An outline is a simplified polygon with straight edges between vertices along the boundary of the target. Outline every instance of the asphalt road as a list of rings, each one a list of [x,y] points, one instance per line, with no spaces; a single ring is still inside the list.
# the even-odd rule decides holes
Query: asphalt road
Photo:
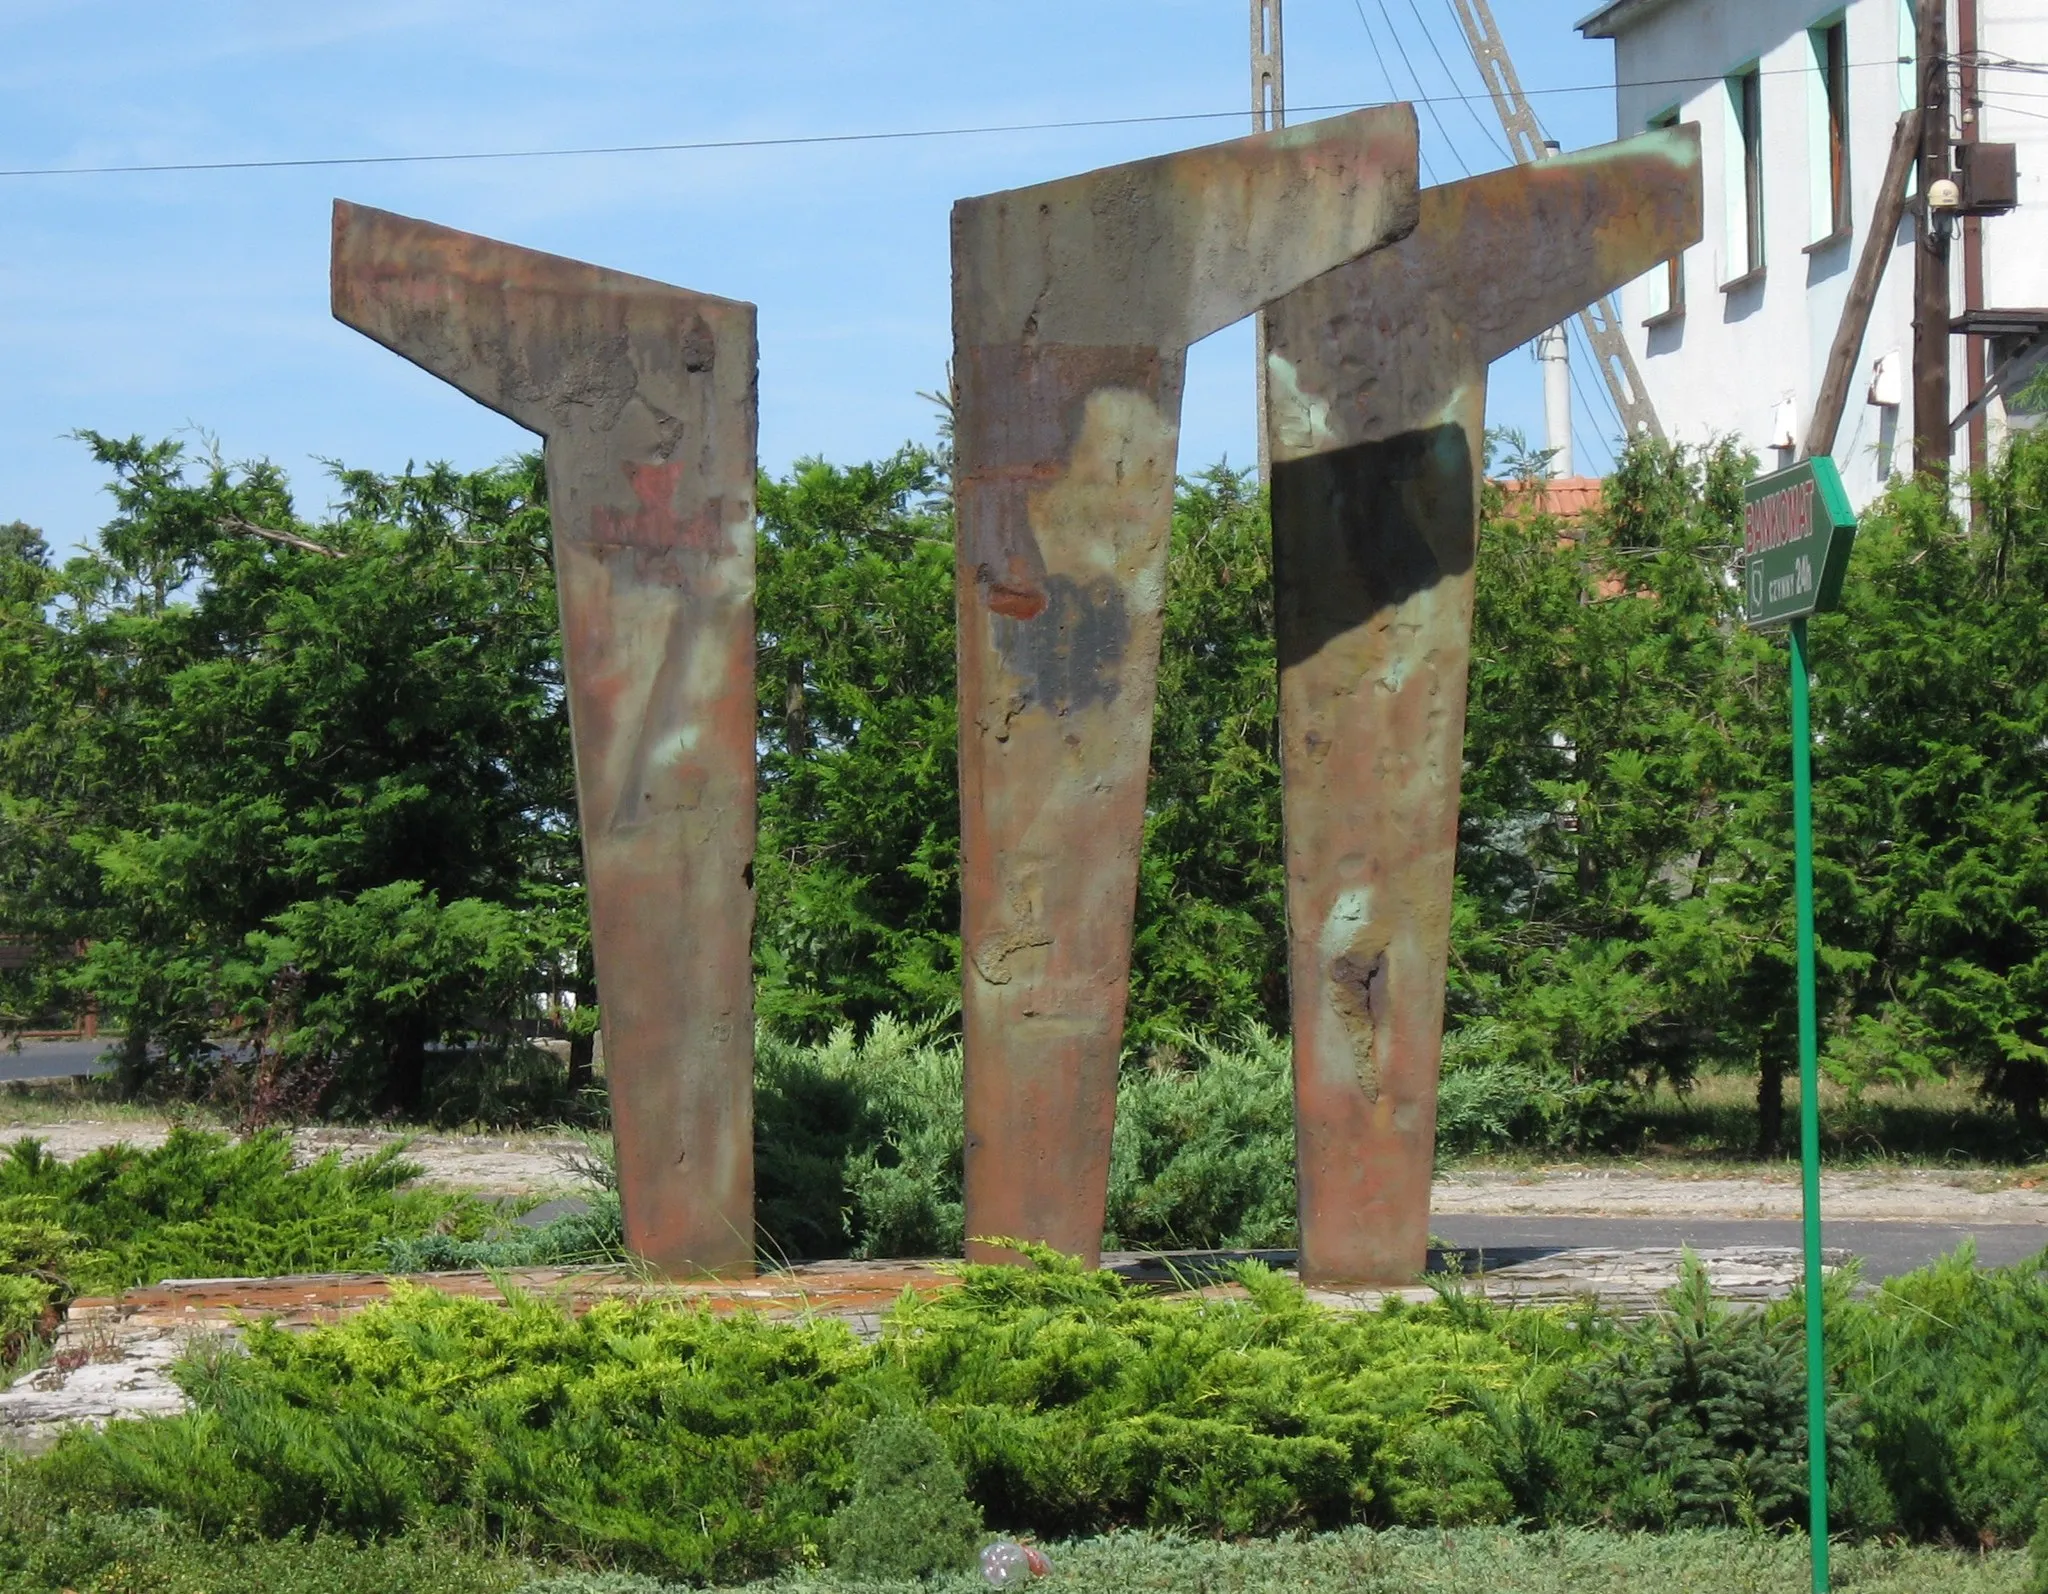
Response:
[[[1551,1251],[1579,1248],[1758,1247],[1800,1248],[1803,1228],[1798,1222],[1777,1220],[1703,1220],[1672,1218],[1535,1218],[1446,1215],[1432,1219],[1431,1232],[1453,1246],[1475,1252],[1514,1252],[1514,1260],[1527,1260]],[[2002,1265],[2030,1258],[2048,1248],[2048,1226],[2023,1224],[1963,1226],[1901,1222],[1829,1222],[1823,1219],[1823,1245],[1850,1251],[1862,1259],[1865,1279],[1882,1279],[1921,1268],[1974,1237],[1981,1264]]]
[[[103,1037],[95,1040],[23,1041],[18,1050],[0,1046],[0,1083],[72,1078],[110,1070],[114,1066],[110,1048],[118,1045],[119,1037]]]

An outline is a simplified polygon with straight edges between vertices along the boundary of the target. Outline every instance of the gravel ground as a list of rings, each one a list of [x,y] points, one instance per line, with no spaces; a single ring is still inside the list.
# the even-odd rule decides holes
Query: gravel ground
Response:
[[[1616,1170],[1562,1166],[1535,1169],[1456,1171],[1440,1175],[1432,1189],[1432,1214],[1527,1217],[1680,1217],[1704,1220],[1798,1220],[1801,1197],[1796,1169],[1778,1166],[1737,1177],[1648,1169]],[[2048,1225],[2048,1181],[2011,1181],[1976,1170],[1901,1168],[1856,1169],[1823,1174],[1823,1206],[1833,1221],[1913,1222],[1968,1225]],[[563,1161],[577,1143],[541,1134],[474,1136],[414,1133],[408,1154],[426,1167],[428,1180],[497,1195],[549,1195],[578,1187]],[[63,1160],[121,1141],[144,1146],[162,1144],[168,1125],[81,1119],[51,1123],[0,1123],[0,1141],[32,1134]],[[347,1155],[364,1155],[402,1136],[376,1129],[313,1128],[296,1131],[294,1138],[306,1157],[339,1148]]]
[[[562,1160],[579,1147],[573,1140],[542,1135],[470,1136],[344,1128],[309,1128],[293,1132],[301,1157],[309,1159],[339,1148],[347,1158],[366,1155],[399,1139],[409,1140],[407,1157],[425,1166],[427,1180],[495,1195],[551,1194],[582,1187]],[[53,1123],[0,1124],[0,1143],[31,1135],[62,1161],[74,1159],[102,1147],[123,1142],[145,1148],[160,1146],[168,1136],[168,1124],[79,1120]]]

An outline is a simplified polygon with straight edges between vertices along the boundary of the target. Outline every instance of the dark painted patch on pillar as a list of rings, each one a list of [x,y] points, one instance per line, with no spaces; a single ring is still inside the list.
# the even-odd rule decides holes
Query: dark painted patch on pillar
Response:
[[[1424,191],[1420,224],[1408,239],[1309,283],[1269,308],[1267,432],[1271,454],[1302,1276],[1311,1282],[1389,1284],[1411,1280],[1425,1260],[1464,729],[1487,364],[1700,237],[1697,130],[1685,128]]]
[[[981,1239],[1036,1239],[1092,1260],[1099,1252],[1125,1007],[1186,345],[1335,265],[1405,233],[1414,222],[1414,116],[1404,107],[1378,110],[958,203],[953,216],[966,1143],[966,1219],[972,1256],[998,1260],[1011,1254]]]

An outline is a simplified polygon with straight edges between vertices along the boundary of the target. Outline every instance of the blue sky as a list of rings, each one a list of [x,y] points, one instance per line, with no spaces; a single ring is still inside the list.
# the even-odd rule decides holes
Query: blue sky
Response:
[[[1035,0],[820,4],[816,0],[547,4],[523,0],[188,1],[180,5],[10,0],[0,10],[0,168],[431,153],[848,133],[1222,112],[1231,116],[1113,127],[719,151],[255,171],[0,177],[0,520],[24,518],[71,547],[109,515],[101,477],[70,430],[214,437],[229,459],[272,458],[291,473],[305,511],[325,503],[324,457],[385,471],[434,458],[476,467],[530,445],[526,434],[330,320],[326,283],[329,202],[341,196],[761,305],[761,461],[778,472],[799,456],[862,460],[929,436],[949,343],[947,219],[952,199],[1238,134],[1248,97],[1246,0]],[[1293,119],[1360,102],[1481,92],[1445,0],[1287,0],[1287,92]],[[1547,129],[1570,149],[1614,136],[1612,91],[1548,92],[1612,83],[1611,50],[1570,30],[1586,1],[1494,0],[1500,24]],[[1250,327],[1240,324],[1193,351],[1183,420],[1182,470],[1254,459]],[[1490,107],[1446,102],[1422,111],[1424,161],[1439,181],[1504,163]],[[1540,380],[1525,350],[1495,367],[1490,418],[1541,438]],[[1581,368],[1580,469],[1603,468],[1614,425],[1589,370]]]

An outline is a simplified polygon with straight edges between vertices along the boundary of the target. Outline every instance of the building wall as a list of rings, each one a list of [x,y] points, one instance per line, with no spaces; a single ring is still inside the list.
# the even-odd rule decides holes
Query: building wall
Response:
[[[1624,290],[1622,312],[1647,385],[1668,434],[1687,442],[1733,434],[1756,452],[1765,470],[1796,457],[1776,444],[1803,441],[1900,113],[1913,101],[1912,24],[1908,0],[1854,0],[1787,5],[1786,0],[1673,0],[1625,29],[1615,40],[1618,132],[1626,137],[1672,113],[1702,127],[1706,236],[1683,259],[1685,313],[1644,326],[1664,306],[1660,272]],[[1891,470],[1910,470],[1913,224],[1909,217],[1896,234],[1834,450],[1851,497],[1859,506],[1877,494]],[[2019,143],[2022,210],[1985,222],[1986,303],[1996,306],[2048,305],[2048,120],[1994,107],[1984,111],[1983,137]],[[1837,19],[1847,20],[1851,232],[1833,241],[1826,175],[1825,84],[1809,31]],[[1741,223],[1742,153],[1726,78],[1755,64],[1761,72],[1764,270],[1744,283]],[[1980,49],[2032,61],[2048,60],[2048,10],[2037,0],[1980,0]],[[2048,105],[2012,94],[2048,91],[2048,77],[1988,72],[1982,92],[2048,114]],[[1952,358],[1953,410],[1966,403],[1961,339]],[[1951,250],[1954,302],[1963,302],[1961,240]],[[1889,373],[1876,392],[1896,405],[1870,402],[1880,361]]]
[[[1981,111],[1980,138],[2017,145],[2019,208],[2007,215],[1983,219],[1984,303],[1991,307],[2048,307],[2048,76],[2031,72],[1986,69],[1979,74],[1978,93],[1986,102]],[[2039,0],[1980,0],[1979,47],[1983,53],[2024,62],[2048,62],[2048,7]],[[2006,418],[2002,406],[1993,405],[1990,428],[1994,452]],[[2039,351],[2022,369],[2038,369]],[[1961,294],[1960,263],[1954,285]],[[1957,410],[1968,400],[1958,397]]]

